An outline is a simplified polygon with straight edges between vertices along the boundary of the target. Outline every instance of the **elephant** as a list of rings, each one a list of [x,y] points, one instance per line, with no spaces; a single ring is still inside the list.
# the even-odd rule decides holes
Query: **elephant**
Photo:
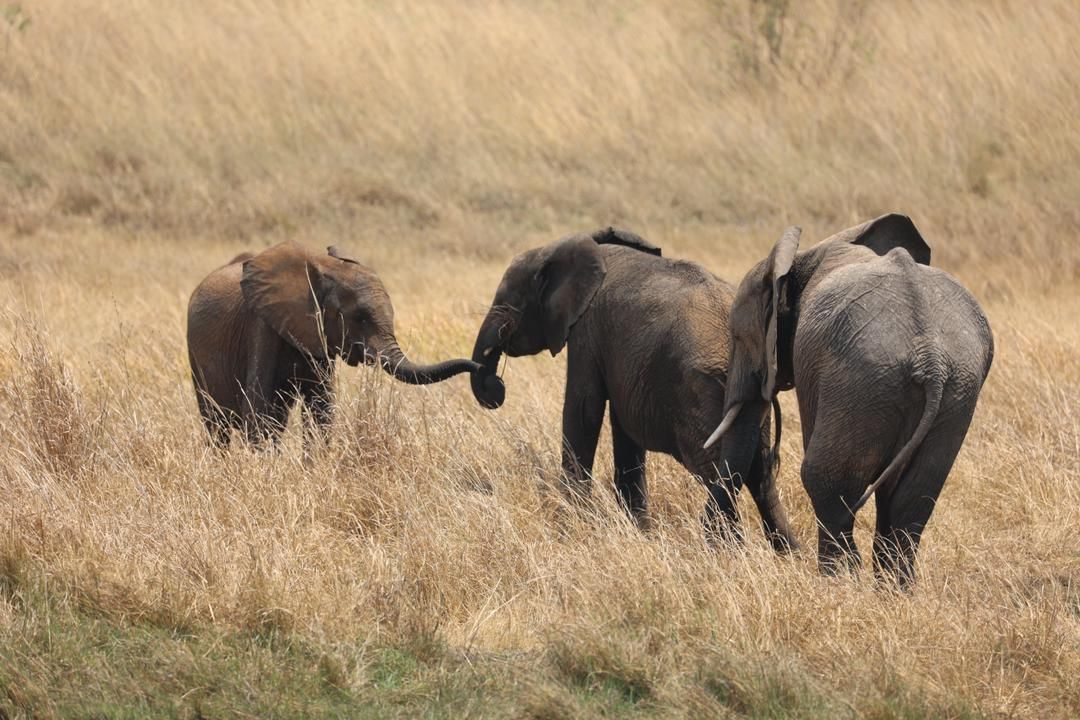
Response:
[[[231,429],[242,430],[254,444],[278,440],[292,405],[302,399],[309,437],[329,424],[332,417],[332,391],[335,359],[340,356],[348,365],[377,364],[396,379],[411,384],[435,383],[461,373],[478,371],[479,365],[467,359],[455,359],[431,365],[418,365],[405,357],[396,340],[393,309],[387,290],[374,271],[330,247],[325,255],[315,254],[289,240],[257,254],[243,253],[207,276],[192,293],[188,309],[187,345],[200,414],[212,442],[221,448],[229,445]]]
[[[718,453],[704,451],[701,444],[720,415],[728,367],[727,331],[734,288],[696,263],[662,257],[661,249],[630,232],[609,228],[590,233],[577,234],[518,255],[507,268],[476,337],[472,358],[484,367],[470,377],[474,396],[483,407],[493,409],[504,404],[506,388],[497,371],[501,354],[516,357],[548,351],[554,356],[567,346],[567,370],[562,418],[562,480],[571,497],[585,497],[591,490],[591,473],[606,406],[609,412],[614,458],[614,488],[623,507],[642,530],[650,526],[647,504],[645,453],[653,450],[671,455],[707,485],[717,502],[709,502],[703,519],[711,537],[741,538],[732,490],[713,486],[721,480],[715,464]],[[780,553],[796,546],[774,481],[768,415],[761,416],[756,430],[761,440],[746,480],[761,516],[766,536]]]
[[[873,552],[875,576],[908,588],[914,580],[914,562],[921,536],[965,437],[994,354],[990,324],[974,297],[946,272],[929,266],[931,250],[908,216],[890,213],[839,233],[799,253],[800,227],[788,228],[766,257],[743,277],[731,309],[729,380],[722,422],[705,445],[710,447],[719,440],[721,462],[734,473],[750,473],[758,455],[758,425],[779,391],[795,388],[801,417],[804,454],[800,477],[818,522],[818,566],[827,575],[862,564],[853,536],[855,514],[873,495],[877,510]]]

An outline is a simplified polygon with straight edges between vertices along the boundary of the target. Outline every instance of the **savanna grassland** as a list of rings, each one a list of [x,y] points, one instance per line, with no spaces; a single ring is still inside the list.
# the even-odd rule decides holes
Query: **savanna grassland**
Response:
[[[1073,2],[822,2],[388,2],[36,0],[0,6],[0,717],[415,717],[1069,718],[1080,714],[1080,4]],[[704,490],[668,457],[648,458],[655,533],[640,535],[615,506],[605,431],[591,512],[567,512],[555,487],[564,356],[515,359],[504,369],[509,399],[498,413],[480,409],[462,377],[432,387],[408,387],[370,369],[340,368],[338,416],[328,446],[305,461],[295,422],[278,454],[209,451],[198,419],[183,340],[187,296],[205,274],[238,253],[293,238],[315,249],[335,243],[379,271],[394,301],[401,343],[418,361],[463,356],[511,256],[575,231],[619,224],[736,282],[790,223],[803,225],[806,243],[890,210],[910,214],[933,248],[935,263],[958,276],[984,305],[996,336],[996,359],[967,439],[923,541],[917,589],[907,597],[877,587],[871,578],[819,577],[813,557],[775,558],[755,528],[745,548],[710,551],[700,535]],[[799,537],[812,547],[813,517],[798,477],[801,447],[797,406],[788,392],[780,485]],[[857,539],[868,549],[873,507],[860,513]]]

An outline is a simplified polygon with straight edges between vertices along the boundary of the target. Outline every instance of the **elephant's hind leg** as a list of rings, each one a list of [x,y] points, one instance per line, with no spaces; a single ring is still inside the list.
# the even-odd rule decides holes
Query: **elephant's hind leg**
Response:
[[[893,527],[891,515],[891,508],[892,494],[895,488],[895,483],[889,483],[887,487],[883,486],[876,491],[875,496],[876,515],[875,522],[875,533],[873,543],[873,553],[874,573],[878,580],[882,581],[893,576],[895,572],[896,547],[893,541]]]
[[[854,528],[855,516],[849,509],[860,497],[860,487],[865,487],[867,482],[860,483],[858,477],[842,468],[833,468],[819,461],[811,454],[804,459],[801,472],[803,482],[811,501],[818,524],[818,557],[819,569],[823,574],[834,575],[846,570],[857,572],[861,566],[861,558],[854,539]]]
[[[701,520],[706,538],[711,544],[723,542],[732,543],[740,543],[745,540],[736,503],[738,489],[724,468],[720,468],[713,462],[714,458],[707,455],[699,448],[686,448],[683,455],[684,465],[703,482],[709,495]]]
[[[875,572],[879,578],[891,578],[902,588],[910,588],[915,578],[915,560],[921,537],[964,439],[974,408],[973,403],[971,408],[957,416],[940,418],[902,473],[893,490],[887,497],[878,500],[879,517],[883,515],[889,520],[886,526],[879,522],[874,543],[874,556]],[[887,504],[886,512],[882,512],[882,504]]]
[[[651,526],[647,510],[647,493],[645,463],[645,450],[632,439],[622,428],[614,412],[609,408],[614,460],[614,485],[623,506],[642,531],[647,531]]]
[[[222,409],[195,381],[195,389],[199,413],[212,445],[220,450],[228,447],[230,440],[230,430],[232,424],[226,410]]]

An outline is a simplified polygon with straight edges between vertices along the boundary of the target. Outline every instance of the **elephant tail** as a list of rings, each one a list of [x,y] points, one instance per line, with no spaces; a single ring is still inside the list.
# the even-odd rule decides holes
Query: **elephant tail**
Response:
[[[925,402],[922,416],[911,437],[885,469],[850,508],[850,512],[854,515],[882,485],[904,469],[927,435],[940,409],[947,372],[947,365],[939,349],[925,342],[917,344],[913,360],[913,379],[924,387]]]

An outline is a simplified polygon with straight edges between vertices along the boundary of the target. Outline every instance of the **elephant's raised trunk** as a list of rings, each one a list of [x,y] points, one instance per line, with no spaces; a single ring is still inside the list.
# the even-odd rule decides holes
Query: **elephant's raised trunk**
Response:
[[[498,365],[502,355],[500,329],[506,319],[493,310],[486,317],[478,333],[472,355],[472,360],[480,365],[480,370],[471,376],[471,385],[474,396],[482,407],[493,409],[500,407],[505,400],[505,386],[497,374]]]
[[[418,385],[437,383],[461,373],[470,372],[474,374],[482,369],[477,363],[464,359],[454,359],[432,364],[417,364],[407,358],[394,339],[390,339],[377,353],[378,362],[385,371],[396,379],[409,384]]]

